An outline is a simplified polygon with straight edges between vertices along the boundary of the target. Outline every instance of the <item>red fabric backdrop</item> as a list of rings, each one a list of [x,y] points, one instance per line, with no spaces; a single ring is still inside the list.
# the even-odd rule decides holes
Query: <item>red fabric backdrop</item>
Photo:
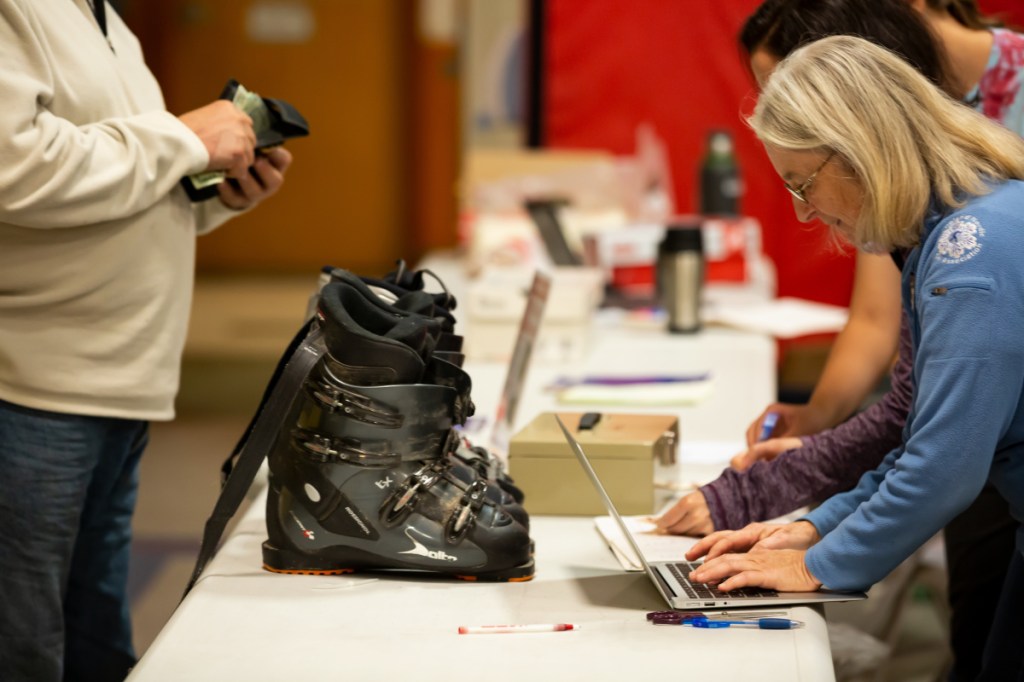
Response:
[[[849,301],[853,268],[852,256],[831,246],[823,226],[802,224],[795,219],[790,200],[756,140],[742,121],[742,113],[750,111],[755,95],[754,84],[735,40],[743,21],[761,0],[549,0],[546,6],[546,85],[543,116],[545,144],[549,147],[603,149],[624,155],[634,151],[636,126],[649,121],[668,146],[675,195],[680,213],[694,212],[696,204],[696,178],[708,131],[721,127],[733,131],[746,189],[741,208],[762,222],[765,249],[778,268],[779,294],[844,305]],[[1000,12],[1017,26],[1024,24],[1024,11],[1019,0],[981,0],[980,5],[987,12]]]

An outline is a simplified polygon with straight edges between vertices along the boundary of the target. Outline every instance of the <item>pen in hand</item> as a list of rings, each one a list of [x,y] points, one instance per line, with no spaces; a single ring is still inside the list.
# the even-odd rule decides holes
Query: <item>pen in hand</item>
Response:
[[[769,412],[765,414],[758,440],[759,442],[764,441],[770,438],[779,418],[779,414],[775,412]]]

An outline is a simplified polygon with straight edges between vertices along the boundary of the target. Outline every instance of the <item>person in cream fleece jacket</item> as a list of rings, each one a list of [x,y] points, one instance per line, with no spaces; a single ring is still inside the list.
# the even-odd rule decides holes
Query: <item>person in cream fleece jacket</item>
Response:
[[[278,191],[292,156],[283,148],[257,157],[252,121],[228,101],[218,101],[177,117],[167,112],[158,83],[145,65],[139,42],[113,10],[98,0],[0,0],[0,243],[0,669],[5,680],[123,679],[134,662],[126,593],[131,518],[135,502],[139,459],[145,446],[149,420],[171,420],[191,299],[196,237]],[[193,205],[179,185],[181,177],[207,170],[224,170],[237,182],[220,184],[218,198]]]

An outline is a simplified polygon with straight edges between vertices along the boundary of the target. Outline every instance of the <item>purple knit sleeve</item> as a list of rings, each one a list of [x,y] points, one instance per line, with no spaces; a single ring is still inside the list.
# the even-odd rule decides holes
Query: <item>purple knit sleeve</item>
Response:
[[[785,452],[773,460],[757,462],[742,473],[728,468],[714,481],[700,488],[706,500],[716,530],[741,528],[749,523],[778,517],[808,504],[818,503],[831,496],[854,486],[863,473],[876,467],[887,454],[902,443],[902,431],[912,400],[912,346],[906,315],[901,321],[899,358],[891,373],[891,389],[874,405],[834,428],[802,439],[802,447]]]

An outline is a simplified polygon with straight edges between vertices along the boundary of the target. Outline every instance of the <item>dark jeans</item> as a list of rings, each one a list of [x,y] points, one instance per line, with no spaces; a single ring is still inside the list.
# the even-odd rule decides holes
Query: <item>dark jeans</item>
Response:
[[[982,663],[982,671],[978,678],[979,682],[992,682],[1001,681],[1024,682],[1024,597],[1024,557],[1018,550],[1014,556],[1007,573],[1006,582],[1001,592],[999,602]]]
[[[122,680],[135,661],[126,593],[132,518],[136,499],[139,459],[147,442],[148,422],[70,415],[30,409],[0,401],[0,677],[10,681],[55,682],[61,680]]]
[[[982,667],[982,659],[995,613],[1003,598],[1001,594],[1011,560],[1015,553],[1015,535],[1018,524],[1010,517],[1008,504],[992,486],[986,486],[972,505],[947,525],[944,532],[949,585],[949,598],[952,615],[951,630],[951,646],[954,656],[954,665],[950,678],[951,682],[971,682],[977,679]]]

